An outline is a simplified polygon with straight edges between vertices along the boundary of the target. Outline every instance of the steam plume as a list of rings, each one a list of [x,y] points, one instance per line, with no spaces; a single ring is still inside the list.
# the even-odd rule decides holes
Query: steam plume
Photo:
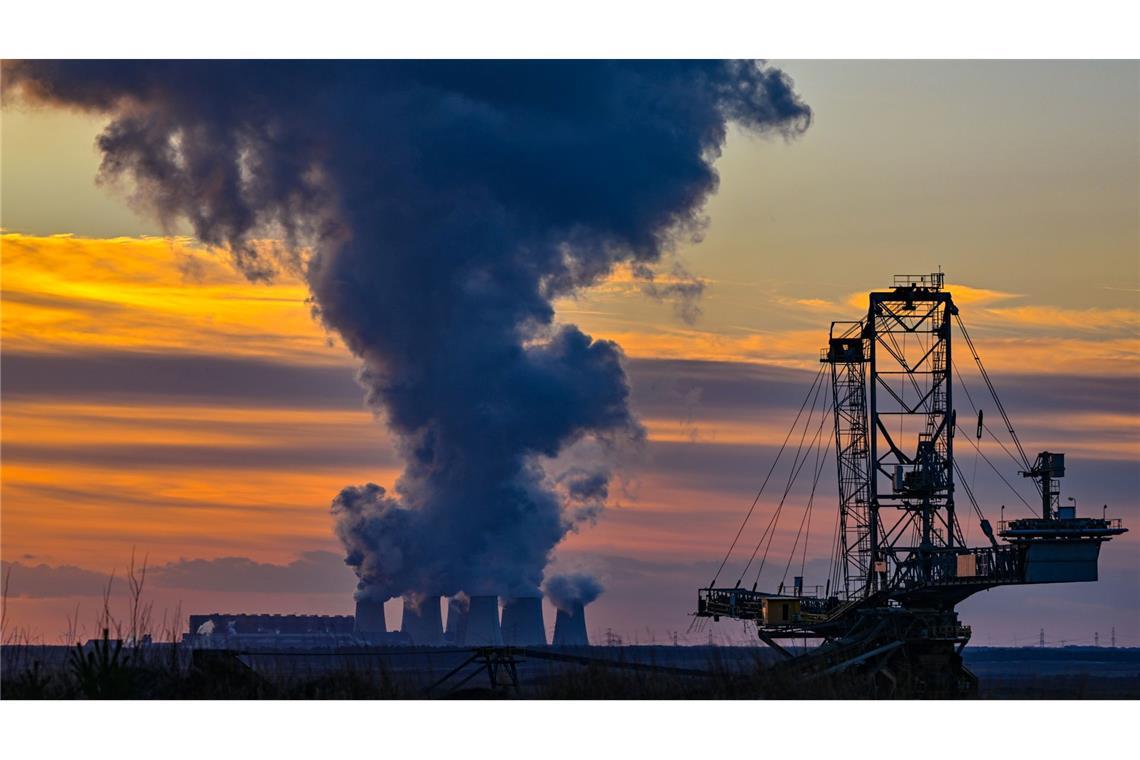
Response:
[[[577,605],[585,606],[596,600],[604,590],[600,582],[588,574],[575,573],[555,576],[548,579],[545,584],[544,589],[546,596],[557,609],[572,613]]]
[[[620,263],[643,275],[651,294],[668,290],[651,282],[652,270],[679,237],[700,231],[702,205],[718,184],[714,167],[731,120],[750,132],[793,135],[807,128],[811,115],[780,70],[748,62],[68,62],[5,63],[6,92],[31,100],[109,114],[113,120],[99,138],[103,180],[132,179],[140,202],[167,223],[186,218],[204,243],[227,248],[249,278],[267,278],[283,266],[302,273],[311,288],[315,313],[361,361],[360,377],[369,404],[384,415],[407,465],[392,492],[373,484],[345,488],[332,503],[337,532],[360,579],[360,597],[379,599],[415,592],[517,595],[537,590],[551,550],[574,524],[560,494],[604,496],[608,472],[559,484],[542,463],[585,436],[611,441],[644,436],[628,405],[629,391],[618,346],[554,321],[553,300],[596,283]],[[699,285],[673,288],[682,300],[699,294]],[[267,237],[284,241],[278,248],[255,243]]]

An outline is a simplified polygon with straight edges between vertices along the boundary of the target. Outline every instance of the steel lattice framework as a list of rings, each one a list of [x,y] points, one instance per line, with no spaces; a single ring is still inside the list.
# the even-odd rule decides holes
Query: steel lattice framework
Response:
[[[887,573],[899,571],[901,565],[916,560],[919,566],[910,568],[924,582],[929,580],[929,554],[936,549],[953,548],[957,531],[954,510],[951,339],[952,318],[957,311],[949,292],[942,290],[942,274],[896,276],[893,290],[871,293],[865,331],[870,350],[869,360],[868,411],[870,419],[871,505],[877,517],[885,507],[902,512],[871,549],[883,558],[876,568],[885,582]]]
[[[866,394],[867,343],[862,322],[833,322],[828,346],[820,360],[831,365],[840,511],[840,537],[843,556],[843,596],[847,599],[863,597],[873,591],[868,585],[875,580],[871,572],[878,538],[878,519],[871,500]]]
[[[954,512],[952,379],[951,374],[951,320],[957,310],[949,293],[942,290],[942,274],[897,276],[892,291],[871,292],[867,317],[861,323],[833,322],[828,347],[820,359],[832,368],[845,594],[848,599],[864,598],[890,585],[889,578],[904,569],[918,580],[929,580],[929,552],[953,547],[958,533]],[[882,509],[893,508],[900,513],[883,520]]]

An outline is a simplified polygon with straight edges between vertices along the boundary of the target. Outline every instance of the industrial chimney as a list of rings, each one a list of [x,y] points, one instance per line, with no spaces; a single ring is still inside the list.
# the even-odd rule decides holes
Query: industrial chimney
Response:
[[[471,596],[470,601],[467,622],[467,627],[464,646],[501,646],[503,642],[500,626],[499,617],[498,598],[494,596]]]
[[[356,602],[354,625],[354,632],[358,635],[366,637],[385,634],[387,631],[384,606],[383,602],[369,599],[361,599]]]
[[[580,602],[576,602],[571,605],[570,611],[558,609],[556,619],[552,645],[556,647],[572,647],[589,645],[585,622],[584,605]]]
[[[442,638],[443,631],[440,604],[440,595],[429,595],[422,598],[417,606],[414,599],[404,597],[403,621],[401,631],[409,637],[415,646],[439,646],[443,643]]]
[[[505,600],[502,615],[501,629],[504,645],[522,647],[547,645],[542,609],[542,599],[538,596],[518,597]]]
[[[455,596],[448,599],[448,605],[446,627],[444,637],[445,641],[453,645],[460,646],[465,644],[466,634],[468,621],[469,601],[466,596]]]

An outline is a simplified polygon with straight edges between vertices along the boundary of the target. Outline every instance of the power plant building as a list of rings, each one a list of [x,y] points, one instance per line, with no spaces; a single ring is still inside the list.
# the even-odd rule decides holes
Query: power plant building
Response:
[[[503,646],[503,639],[500,626],[498,596],[471,596],[467,620],[467,627],[464,646]]]
[[[579,602],[572,605],[570,610],[559,609],[557,612],[553,637],[552,646],[557,647],[583,647],[589,645],[585,620],[584,605]]]
[[[214,648],[241,646],[268,646],[278,648],[326,648],[332,646],[346,646],[358,643],[358,639],[354,633],[354,616],[247,614],[210,613],[189,615],[189,631],[184,637],[184,643],[195,647]]]
[[[412,599],[404,597],[403,619],[401,631],[417,646],[439,646],[443,644],[443,633],[440,603],[440,595],[423,597],[417,607]]]
[[[542,600],[540,596],[511,598],[505,601],[502,613],[501,630],[502,638],[505,645],[523,647],[547,645],[542,609]]]
[[[386,634],[387,628],[384,606],[383,602],[369,599],[365,599],[356,601],[356,611],[354,627],[354,632],[359,635],[366,636],[373,634]]]
[[[451,597],[448,601],[448,607],[446,625],[444,636],[445,642],[455,646],[465,645],[468,620],[469,603],[465,598]]]

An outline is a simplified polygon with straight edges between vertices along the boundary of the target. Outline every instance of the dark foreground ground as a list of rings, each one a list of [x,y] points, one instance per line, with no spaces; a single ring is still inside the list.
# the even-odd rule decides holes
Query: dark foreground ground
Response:
[[[76,698],[149,699],[297,699],[468,698],[504,697],[547,699],[859,698],[860,693],[841,683],[780,683],[766,672],[774,654],[766,648],[636,646],[549,650],[514,655],[514,679],[509,662],[472,659],[472,650],[391,648],[327,651],[196,651],[161,644],[137,652],[112,643],[89,646],[82,652],[62,646],[4,646],[0,666],[0,696],[6,699]],[[979,677],[981,699],[1140,699],[1140,649],[1070,648],[968,648],[964,654],[967,667]]]
[[[1095,699],[1140,698],[1140,648],[1077,647],[1049,648],[968,648],[963,653],[966,666],[979,678],[982,698],[999,699]]]

